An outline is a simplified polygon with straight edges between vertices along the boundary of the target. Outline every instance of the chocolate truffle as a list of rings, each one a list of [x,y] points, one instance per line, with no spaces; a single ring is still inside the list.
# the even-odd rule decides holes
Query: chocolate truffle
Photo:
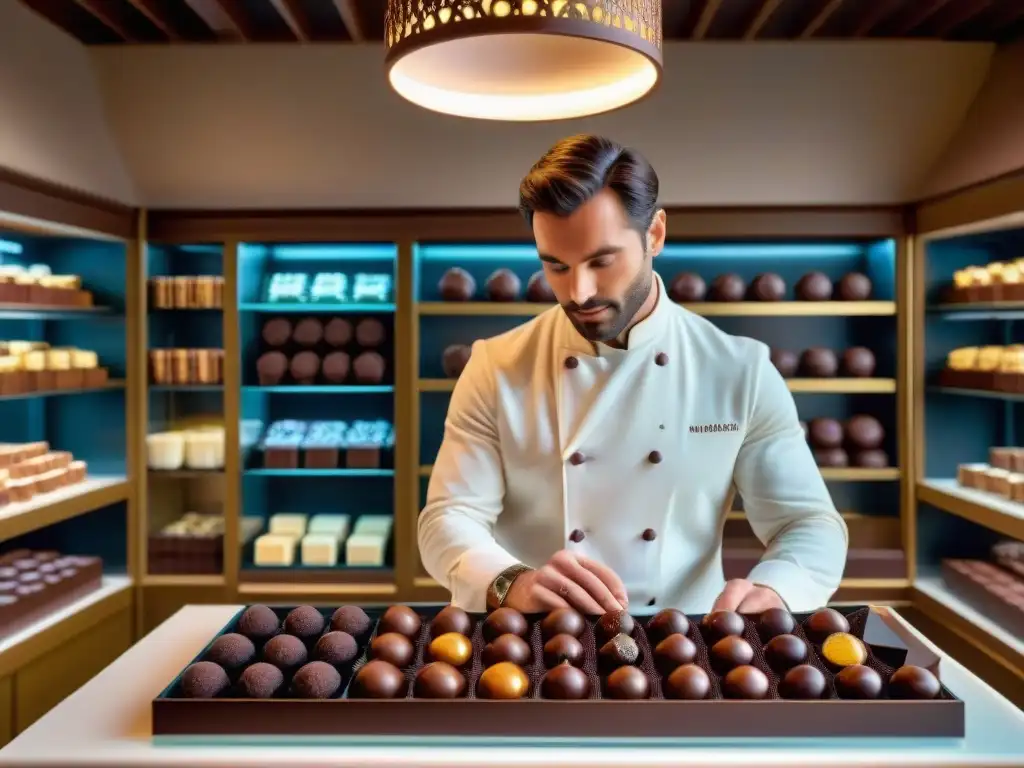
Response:
[[[390,633],[395,632],[411,639],[416,637],[420,630],[422,621],[419,615],[411,608],[404,605],[393,605],[386,610],[380,621],[378,628],[378,633]]]
[[[671,635],[679,634],[685,635],[689,632],[690,624],[688,619],[682,611],[670,608],[661,610],[653,616],[646,626],[647,633],[652,643],[657,643]]]
[[[831,608],[825,608],[817,611],[807,618],[803,625],[804,632],[813,643],[821,644],[828,636],[838,632],[850,632],[850,627],[848,621],[841,613]]]
[[[550,303],[557,300],[542,270],[533,274],[529,279],[526,291],[526,296],[528,301],[538,303]]]
[[[281,634],[270,639],[264,646],[262,652],[263,660],[276,666],[284,671],[294,669],[306,663],[308,656],[306,646],[296,636]]]
[[[531,656],[531,650],[529,644],[517,634],[507,633],[499,636],[487,644],[482,651],[481,660],[485,667],[504,662],[510,662],[519,666],[523,666],[529,663]]]
[[[725,637],[733,635],[742,635],[745,628],[744,619],[735,611],[717,610],[707,614],[702,618],[701,625],[708,642],[712,644]]]
[[[443,661],[435,661],[426,665],[417,672],[414,680],[413,693],[416,698],[439,699],[453,699],[462,696],[466,687],[465,677],[453,666]]]
[[[873,450],[857,451],[853,454],[851,461],[854,466],[864,468],[884,468],[889,466],[889,460],[885,451],[874,449]]]
[[[250,663],[256,652],[253,642],[246,636],[236,633],[228,633],[216,639],[211,645],[204,656],[204,660],[215,663],[228,670],[238,669]]]
[[[784,378],[789,378],[795,375],[799,369],[800,362],[798,356],[793,352],[788,350],[772,348],[770,355],[770,360],[775,367]]]
[[[631,615],[625,610],[616,610],[603,613],[594,626],[595,635],[598,643],[605,643],[620,634],[632,635],[635,627],[635,622]]]
[[[666,637],[657,644],[653,652],[655,666],[662,675],[667,675],[680,666],[693,663],[697,653],[697,647],[689,638],[679,632]]]
[[[811,419],[808,425],[810,442],[817,448],[832,448],[841,447],[844,437],[843,427],[837,419],[820,417]]]
[[[620,667],[612,672],[605,681],[605,688],[607,697],[612,699],[627,700],[649,699],[650,685],[647,676],[637,667],[627,665]]]
[[[319,343],[323,337],[324,330],[321,321],[315,318],[305,318],[298,323],[295,327],[292,337],[295,342],[301,346],[306,347],[312,347]]]
[[[587,698],[589,694],[590,684],[588,676],[580,669],[567,663],[563,663],[547,671],[541,681],[541,696],[546,699],[575,700]]]
[[[629,635],[619,634],[601,646],[598,654],[601,667],[606,670],[611,670],[624,665],[631,665],[639,663],[640,653],[638,645]]]
[[[583,633],[585,625],[584,617],[574,609],[566,607],[553,610],[543,619],[540,625],[542,639],[546,640],[561,634],[567,634],[577,638]]]
[[[833,286],[831,280],[825,273],[818,271],[813,271],[802,276],[796,284],[795,289],[795,295],[798,300],[819,302],[828,300],[832,297]]]
[[[862,665],[847,666],[835,675],[834,686],[840,699],[875,699],[880,695],[882,688],[882,680],[878,673],[869,667]]]
[[[445,348],[442,357],[442,367],[446,376],[450,378],[458,378],[468,363],[472,349],[471,345],[465,344],[454,344]]]
[[[782,608],[770,608],[761,613],[757,621],[757,628],[760,636],[764,642],[779,635],[792,633],[796,626],[796,621],[788,611]]]
[[[754,656],[753,648],[747,641],[736,635],[729,635],[713,644],[709,650],[709,654],[712,666],[720,675],[734,668],[751,664]]]
[[[339,607],[331,616],[331,630],[346,632],[354,637],[358,637],[370,629],[371,621],[363,609],[358,606],[351,605]]]
[[[301,351],[292,358],[290,365],[290,372],[292,377],[298,384],[305,385],[310,385],[314,383],[320,369],[320,358],[315,352],[309,351]]]
[[[840,368],[844,377],[867,378],[874,374],[876,367],[876,358],[870,349],[858,346],[846,349],[843,353]]]
[[[774,637],[765,645],[763,652],[768,665],[776,672],[780,674],[798,665],[802,664],[807,660],[809,653],[808,647],[804,641],[792,634],[782,634]]]
[[[673,301],[684,303],[703,302],[706,296],[707,290],[706,283],[700,275],[692,272],[683,272],[676,275],[672,280],[669,286],[669,294]]]
[[[370,643],[370,654],[371,658],[382,660],[401,668],[409,665],[412,661],[414,654],[414,646],[407,636],[396,632],[388,632],[377,635]]]
[[[689,663],[676,668],[663,682],[664,691],[666,698],[681,700],[703,700],[709,695],[711,688],[710,679],[705,671],[695,664]]]
[[[885,437],[885,432],[880,422],[874,417],[867,415],[855,415],[846,422],[845,432],[848,443],[855,449],[860,450],[876,449],[880,447]]]
[[[320,635],[324,629],[325,623],[323,615],[316,608],[307,605],[297,607],[288,613],[284,621],[284,631],[305,640],[309,640]]]
[[[358,344],[363,347],[372,348],[380,346],[386,339],[386,330],[383,324],[378,320],[374,318],[365,318],[358,323],[355,330],[355,337]]]
[[[438,289],[442,301],[468,301],[472,299],[476,291],[476,284],[474,278],[464,269],[457,267],[451,267],[441,278]]]
[[[502,302],[510,302],[518,300],[521,289],[521,281],[515,273],[505,267],[493,272],[488,278],[485,285],[486,294],[491,301]]]
[[[340,631],[332,631],[323,635],[317,642],[313,651],[313,659],[336,665],[342,665],[351,662],[358,654],[358,645],[354,638],[346,632]]]
[[[243,672],[238,681],[238,689],[241,695],[246,698],[258,699],[271,698],[280,689],[284,682],[284,674],[276,667],[266,662],[258,662],[247,667]]]
[[[337,317],[330,320],[326,325],[324,329],[324,340],[330,347],[340,347],[347,346],[351,341],[353,337],[353,330],[351,322],[345,318]]]
[[[385,360],[378,352],[366,351],[356,357],[352,365],[356,381],[362,384],[378,384],[384,379],[386,368]]]
[[[262,337],[265,343],[272,347],[280,347],[285,345],[290,339],[292,335],[292,325],[286,318],[274,318],[264,323],[262,330]]]
[[[712,283],[709,292],[710,300],[722,302],[738,302],[743,300],[746,289],[745,283],[741,277],[733,272],[728,274],[720,275],[715,278]]]
[[[808,664],[800,664],[788,670],[785,675],[779,683],[778,690],[781,697],[785,699],[798,699],[802,700],[819,699],[824,696],[827,684],[825,676],[815,667]]]
[[[482,673],[478,682],[477,693],[480,698],[487,699],[520,699],[529,691],[529,680],[523,669],[517,665],[510,662],[500,662],[486,668]]]
[[[865,663],[867,659],[867,651],[863,643],[857,637],[845,632],[837,632],[827,637],[822,644],[821,654],[825,661],[834,668],[841,668]]]
[[[355,697],[360,698],[383,699],[391,699],[404,696],[406,691],[406,680],[402,672],[395,666],[385,661],[379,660],[371,660],[361,667],[354,677],[352,686]]]
[[[834,352],[830,349],[819,347],[814,347],[806,350],[801,354],[799,367],[802,374],[809,377],[818,378],[830,378],[835,376],[838,370],[838,361]]]
[[[856,272],[850,272],[842,277],[834,289],[833,298],[845,301],[864,301],[870,298],[872,290],[872,282],[866,275]]]
[[[889,697],[893,699],[908,699],[917,700],[937,698],[941,691],[941,686],[937,677],[928,670],[921,667],[910,665],[905,665],[896,670],[890,678],[889,683]]]
[[[214,698],[229,687],[230,682],[227,674],[224,669],[217,664],[209,661],[199,661],[186,668],[180,679],[180,688],[182,696],[186,698]]]
[[[732,668],[721,681],[723,695],[727,698],[734,699],[763,699],[768,695],[769,683],[767,676],[754,666],[745,665]]]
[[[814,450],[814,456],[816,464],[820,467],[831,468],[840,468],[848,466],[849,462],[848,456],[845,450],[840,448],[826,448]]]
[[[341,687],[341,677],[338,671],[330,664],[320,661],[313,661],[306,664],[297,671],[292,681],[291,689],[295,696],[302,699],[327,699],[333,697]]]
[[[751,283],[747,293],[747,299],[755,301],[772,302],[784,300],[786,293],[786,284],[782,277],[775,273],[763,273],[756,276]]]
[[[263,353],[256,361],[257,378],[260,386],[272,386],[277,384],[281,381],[288,369],[288,358],[282,353],[277,351]]]
[[[238,621],[237,630],[254,641],[263,640],[276,634],[279,628],[279,621],[275,613],[268,607],[264,605],[252,605],[243,612]]]
[[[431,620],[429,628],[431,639],[450,633],[456,633],[468,636],[472,629],[472,622],[467,612],[460,608],[450,604],[444,608]]]
[[[565,662],[575,666],[582,665],[584,654],[583,646],[575,636],[567,634],[558,634],[546,641],[543,647],[543,660],[546,668],[553,668]]]
[[[342,351],[336,351],[327,354],[323,360],[322,368],[324,377],[327,382],[335,385],[344,383],[348,377],[351,369],[351,360],[348,354]]]
[[[489,642],[505,634],[512,634],[522,637],[526,634],[528,627],[526,619],[520,612],[508,607],[501,607],[490,613],[484,621],[482,629],[484,639]]]
[[[449,632],[434,638],[429,645],[427,655],[432,661],[442,661],[454,666],[461,666],[467,663],[472,655],[472,645],[468,637],[460,633],[454,632]]]

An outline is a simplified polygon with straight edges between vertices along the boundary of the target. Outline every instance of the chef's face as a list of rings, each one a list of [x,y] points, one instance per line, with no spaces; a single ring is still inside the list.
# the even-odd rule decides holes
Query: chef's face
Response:
[[[653,309],[652,285],[653,281],[652,259],[662,248],[665,235],[665,213],[659,210],[649,231],[643,237],[632,225],[613,190],[605,189],[566,218],[538,211],[533,217],[533,230],[546,278],[563,309],[580,334],[590,341],[611,342],[623,336],[649,300]]]

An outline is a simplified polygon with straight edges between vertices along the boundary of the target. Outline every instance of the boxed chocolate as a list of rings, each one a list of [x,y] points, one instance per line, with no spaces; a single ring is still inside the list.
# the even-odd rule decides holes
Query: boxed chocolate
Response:
[[[0,557],[0,637],[12,635],[48,615],[99,588],[102,582],[102,561],[99,557],[64,556],[54,551],[15,550]]]
[[[977,610],[1015,636],[1024,638],[1024,578],[1012,571],[982,560],[958,559],[947,559],[942,561],[942,577],[948,588]]]

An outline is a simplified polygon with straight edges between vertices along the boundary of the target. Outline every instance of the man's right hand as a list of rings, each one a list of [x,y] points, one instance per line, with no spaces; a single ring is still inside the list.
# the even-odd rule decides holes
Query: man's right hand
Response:
[[[625,609],[628,603],[625,587],[614,571],[597,562],[566,550],[560,550],[546,564],[538,569],[522,573],[514,581],[508,591],[503,604],[524,613],[544,612],[563,607],[572,607],[586,615],[599,615],[609,611]]]

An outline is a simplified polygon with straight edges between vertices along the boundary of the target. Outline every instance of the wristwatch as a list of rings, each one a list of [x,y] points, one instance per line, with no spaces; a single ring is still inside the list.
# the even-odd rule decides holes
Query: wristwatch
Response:
[[[519,562],[507,568],[497,575],[490,585],[487,591],[487,607],[492,610],[502,606],[511,587],[516,578],[523,573],[534,569]]]

